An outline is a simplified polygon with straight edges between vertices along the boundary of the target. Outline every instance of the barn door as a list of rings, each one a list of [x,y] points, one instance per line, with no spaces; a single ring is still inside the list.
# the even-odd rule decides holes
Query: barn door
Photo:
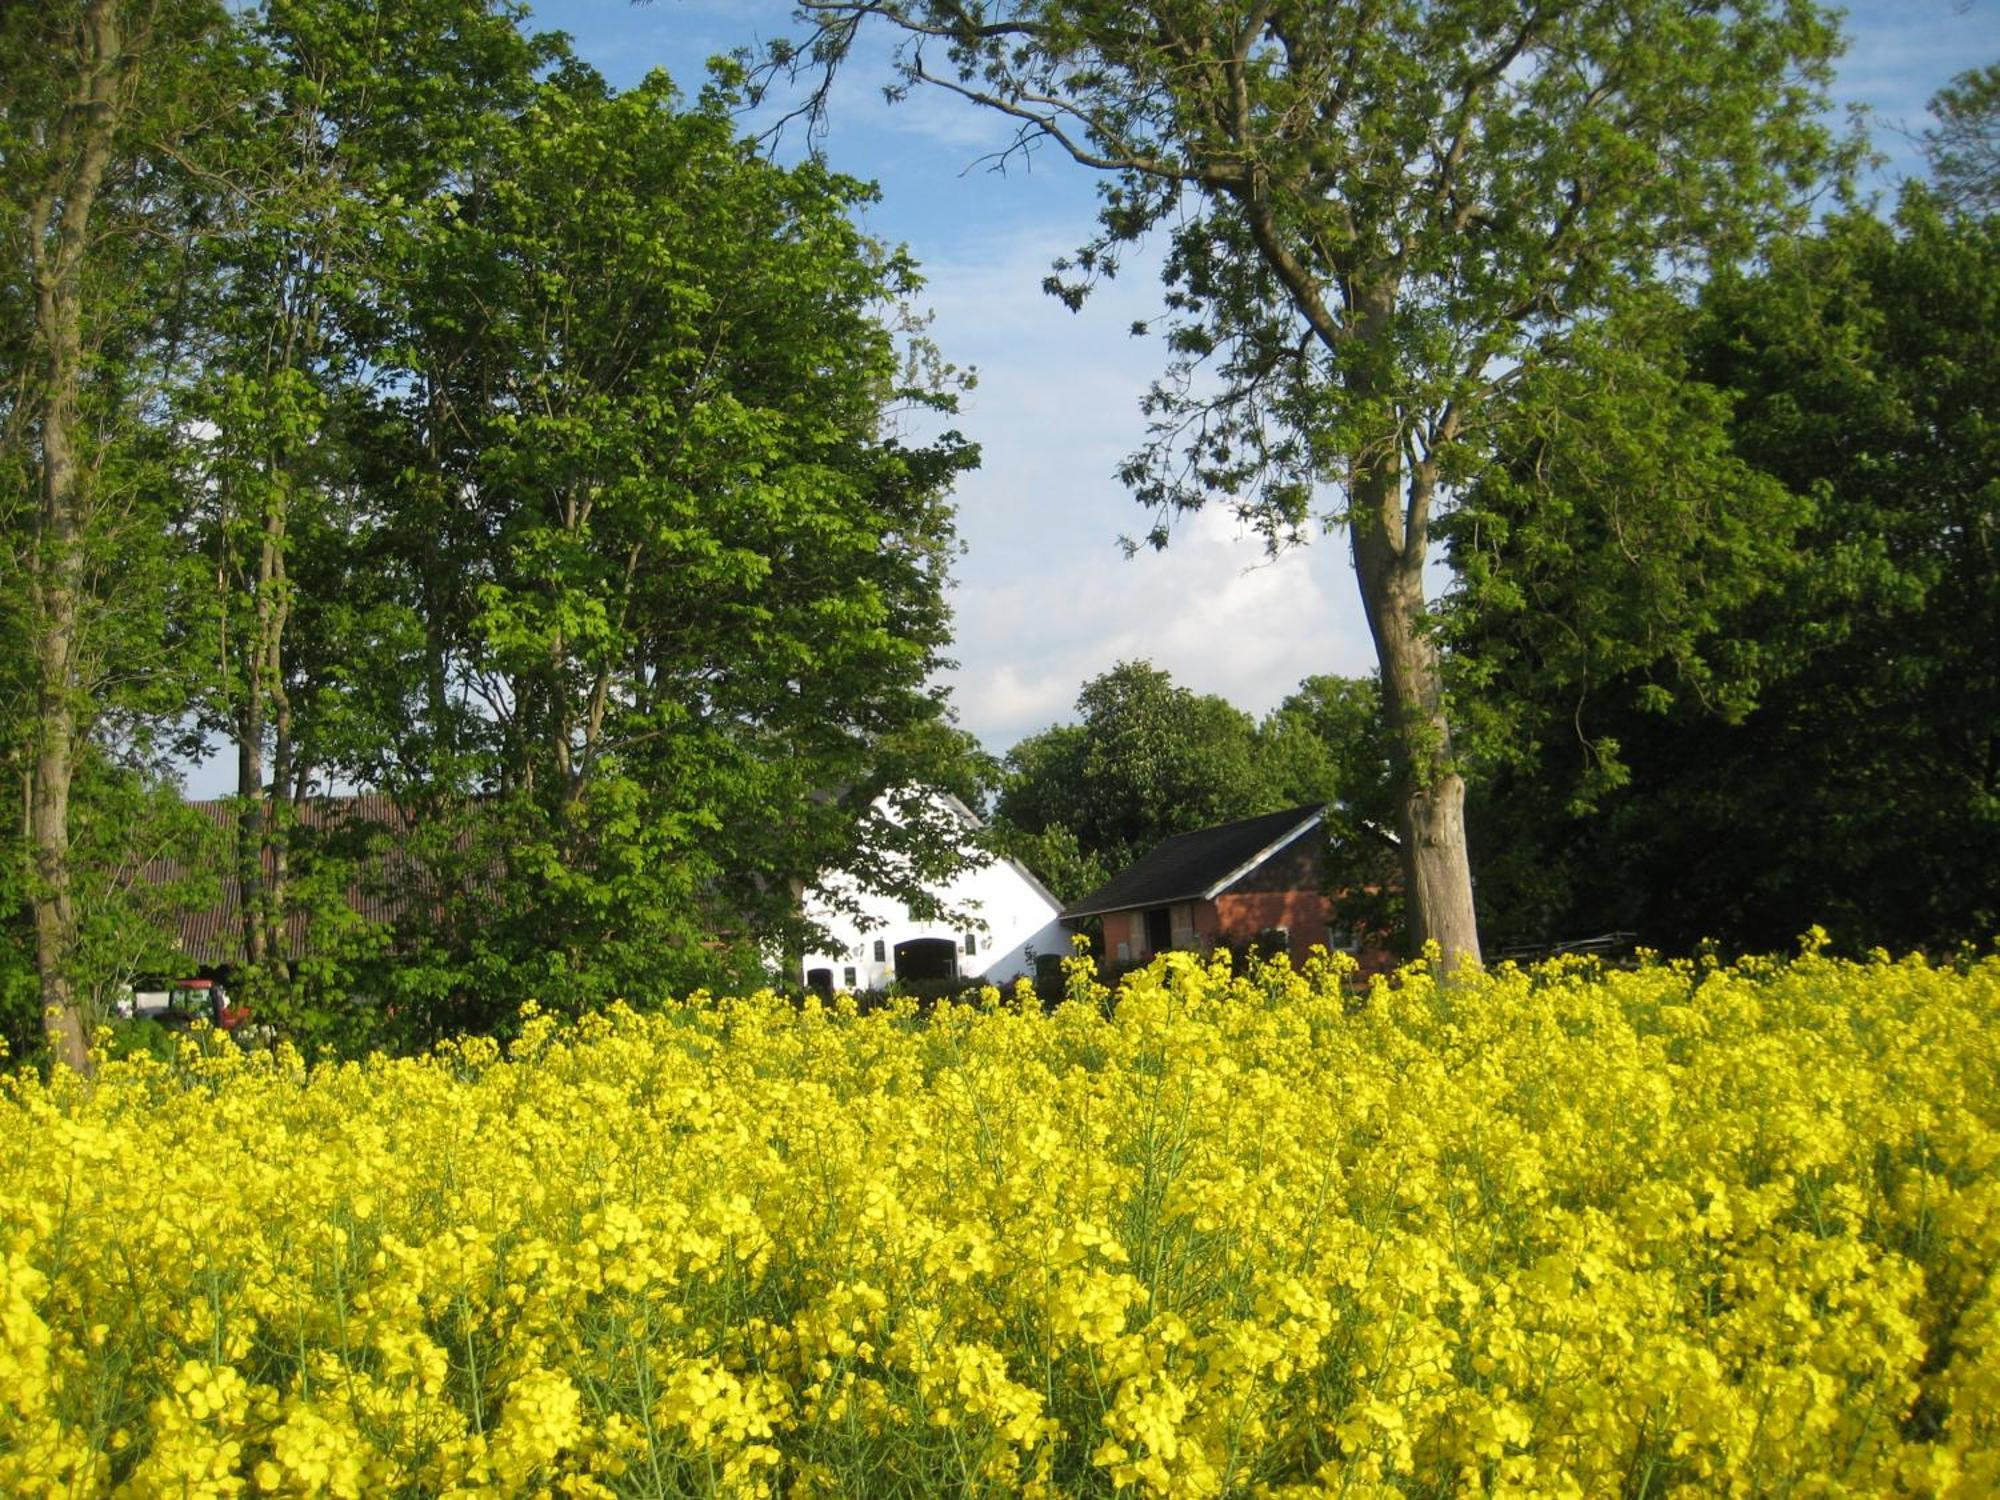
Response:
[[[951,980],[958,977],[957,946],[952,940],[941,938],[923,938],[897,943],[894,950],[894,971],[897,981],[936,980]]]

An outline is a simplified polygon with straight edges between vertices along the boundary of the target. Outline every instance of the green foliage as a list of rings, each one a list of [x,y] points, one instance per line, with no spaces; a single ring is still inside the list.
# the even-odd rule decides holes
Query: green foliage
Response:
[[[109,1040],[102,1054],[109,1060],[122,1060],[144,1057],[153,1059],[164,1065],[170,1065],[175,1061],[178,1043],[175,1033],[152,1018],[112,1022],[109,1028]]]
[[[1060,822],[1036,829],[1024,828],[1004,819],[1004,814],[986,829],[986,844],[998,852],[1021,862],[1062,902],[1073,902],[1097,888],[1118,872],[1118,867],[1094,850],[1085,848],[1075,830]]]
[[[2000,211],[2000,64],[1992,64],[1960,74],[1931,101],[1930,109],[1939,124],[1925,132],[1924,144],[1937,192],[1946,202],[1973,216],[1989,216]]]
[[[1337,804],[1347,818],[1385,823],[1393,818],[1392,747],[1384,718],[1379,684],[1373,679],[1318,675],[1306,678],[1260,726],[1260,754],[1278,806],[1300,805],[1316,801]]]
[[[529,107],[539,70],[563,55],[558,42],[521,31],[522,9],[485,0],[276,0],[242,16],[239,83],[246,100],[214,154],[231,188],[229,216],[199,243],[206,271],[201,375],[182,403],[199,551],[214,560],[214,589],[197,627],[213,668],[200,683],[202,726],[235,747],[239,792],[231,810],[240,924],[225,937],[240,954],[232,979],[257,1012],[311,1048],[375,1017],[351,1002],[391,944],[383,924],[360,922],[347,899],[370,854],[306,805],[328,780],[378,781],[406,730],[394,683],[417,668],[422,606],[385,542],[392,499],[372,464],[377,402],[402,336],[394,291],[453,188],[476,165],[488,135]],[[391,909],[422,905],[405,890],[389,900]]]
[[[137,981],[179,975],[188,963],[176,948],[178,913],[212,905],[221,893],[215,875],[221,850],[212,825],[182,800],[178,786],[93,754],[80,768],[73,792],[75,899],[80,915],[69,970],[87,1026],[108,1022]],[[11,1059],[35,1057],[43,1043],[32,929],[15,920],[0,928],[0,1036]],[[16,822],[0,833],[0,909],[17,913],[25,906],[32,875],[31,853]]]
[[[1305,679],[1260,726],[1261,754],[1277,808],[1319,802],[1326,804],[1327,845],[1325,875],[1328,893],[1337,897],[1342,922],[1370,939],[1368,946],[1394,946],[1394,935],[1404,931],[1407,917],[1398,850],[1392,833],[1396,822],[1395,752],[1377,680],[1318,675]]]
[[[1711,550],[1715,529],[1664,548],[1710,594],[1666,636],[1723,665],[1743,694],[1704,702],[1666,656],[1656,668],[1634,658],[1593,673],[1584,660],[1524,649],[1532,634],[1509,627],[1466,643],[1497,697],[1538,730],[1538,756],[1494,766],[1483,785],[1476,827],[1490,863],[1480,893],[1503,940],[1533,942],[1622,927],[1671,950],[1711,937],[1734,946],[1776,948],[1816,921],[1851,948],[1986,941],[2000,928],[1990,872],[2000,864],[2000,688],[1991,643],[2000,637],[2000,571],[1995,557],[2000,461],[1991,414],[2000,395],[2000,227],[1945,212],[1929,193],[1911,190],[1893,224],[1854,213],[1775,253],[1768,270],[1716,278],[1679,345],[1695,390],[1728,392],[1730,458],[1794,497],[1804,519],[1789,563]],[[1624,491],[1571,489],[1578,557],[1544,554],[1532,529],[1492,545],[1498,572],[1532,579],[1548,635],[1600,608],[1591,595],[1616,559],[1607,513]],[[1616,746],[1620,775],[1608,786],[1593,763],[1572,725]]]
[[[1077,701],[1080,723],[1054,726],[1020,742],[1006,756],[990,837],[995,847],[1027,864],[1063,901],[1078,900],[1168,837],[1239,818],[1314,803],[1328,803],[1333,847],[1329,878],[1335,887],[1350,889],[1394,884],[1383,858],[1390,847],[1377,832],[1392,815],[1388,736],[1378,686],[1370,680],[1311,677],[1260,724],[1218,696],[1194,694],[1148,663],[1122,663],[1084,685]]]
[[[70,814],[80,985],[121,968],[91,955],[100,916],[138,945],[158,930],[100,893],[139,827],[107,798],[156,794],[161,766],[204,736],[234,746],[240,794],[181,864],[229,882],[242,913],[233,981],[265,1019],[312,1050],[488,1025],[533,993],[570,1009],[712,982],[748,985],[800,933],[794,894],[804,880],[844,865],[868,884],[913,889],[960,857],[936,819],[871,811],[880,791],[946,781],[977,801],[980,768],[931,681],[949,632],[943,589],[955,545],[946,490],[975,454],[958,436],[906,440],[903,414],[950,410],[950,382],[903,309],[919,282],[906,254],[867,239],[852,222],[873,189],[812,164],[780,169],[739,136],[726,80],[689,106],[663,76],[619,95],[506,0],[269,0],[253,8],[177,0],[129,10],[148,24],[130,120],[94,222],[80,422],[93,504],[75,675],[80,778]],[[84,7],[70,4],[0,14],[1,295],[15,315],[0,326],[0,615],[0,757],[24,776],[46,702],[26,653],[37,519],[27,211],[68,86],[58,64]],[[344,819],[318,799],[341,784],[381,788],[401,811]],[[16,1010],[27,933],[9,927],[0,987]],[[22,851],[6,846],[9,894],[30,895]]]
[[[728,90],[714,87],[690,110],[662,74],[621,96],[573,64],[539,87],[525,111],[490,132],[468,186],[438,206],[404,290],[406,391],[385,403],[383,434],[403,463],[389,481],[395,516],[384,542],[420,589],[427,661],[404,681],[403,719],[423,726],[389,765],[389,782],[437,828],[425,864],[448,897],[421,926],[437,963],[390,966],[383,983],[448,1026],[512,1011],[527,996],[576,1007],[740,976],[758,940],[797,938],[794,888],[873,845],[920,843],[925,830],[865,819],[878,791],[961,755],[930,679],[949,631],[942,590],[954,543],[944,488],[974,455],[955,435],[915,448],[887,431],[896,405],[950,406],[945,390],[907,385],[890,319],[918,283],[908,258],[865,240],[850,218],[870,190],[815,165],[774,167],[735,132]]]
[[[1167,837],[1272,808],[1256,764],[1257,741],[1255,721],[1220,698],[1177,687],[1166,672],[1142,662],[1122,663],[1085,685],[1076,701],[1081,724],[1053,727],[1019,744],[1007,755],[995,822],[1004,847],[1031,866],[1062,900],[1074,900]]]
[[[1521,371],[1525,398],[1496,432],[1507,461],[1486,471],[1442,529],[1458,581],[1444,621],[1463,726],[1471,749],[1490,763],[1562,765],[1573,775],[1569,807],[1584,815],[1629,775],[1605,712],[1661,712],[1683,702],[1737,719],[1754,703],[1769,651],[1759,638],[1723,629],[1724,621],[1798,566],[1791,544],[1812,506],[1736,450],[1728,424],[1733,398],[1697,374],[1689,344],[1698,316],[1674,302],[1654,296],[1572,332],[1570,357]]]
[[[127,961],[157,936],[120,896],[133,876],[124,858],[152,834],[150,813],[126,826],[179,742],[189,704],[190,640],[184,624],[204,568],[182,543],[186,506],[167,407],[190,373],[189,309],[197,274],[186,247],[216,211],[218,195],[196,142],[236,107],[230,13],[216,0],[55,0],[55,4],[0,7],[0,758],[18,814],[5,838],[7,997],[24,998],[14,955],[33,953],[40,1009],[62,1035],[64,1060],[83,1065],[83,1033]]]

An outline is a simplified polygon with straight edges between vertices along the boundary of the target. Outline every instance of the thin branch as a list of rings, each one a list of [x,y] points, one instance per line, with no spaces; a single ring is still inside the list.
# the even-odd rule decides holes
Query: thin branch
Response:
[[[1247,175],[1241,167],[1208,166],[1194,169],[1167,158],[1133,153],[1109,155],[1090,150],[1065,131],[1056,121],[1061,114],[1071,115],[1088,128],[1095,122],[1071,101],[1022,92],[1022,104],[927,71],[920,58],[910,66],[909,75],[913,81],[932,84],[965,99],[1026,123],[1036,133],[1052,140],[1077,163],[1100,170],[1134,172],[1151,177],[1215,187],[1233,186]],[[1028,107],[1030,103],[1047,107],[1047,114]]]

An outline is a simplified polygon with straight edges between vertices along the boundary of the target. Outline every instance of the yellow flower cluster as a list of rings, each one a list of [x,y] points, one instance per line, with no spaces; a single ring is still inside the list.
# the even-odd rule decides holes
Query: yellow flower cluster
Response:
[[[424,1058],[321,1067],[199,1036],[176,1063],[108,1062],[95,1080],[0,1085],[0,1492],[10,1496],[1425,1495],[1995,1495],[2000,1475],[2000,963],[1839,962],[1812,952],[1791,963],[1657,964],[1615,974],[1572,963],[1443,983],[1418,966],[1358,992],[1339,960],[1245,974],[1171,955],[1107,996],[1082,965],[1052,1011],[1020,996],[931,1013],[711,997],[563,1023],[535,1014],[512,1048],[471,1040]]]

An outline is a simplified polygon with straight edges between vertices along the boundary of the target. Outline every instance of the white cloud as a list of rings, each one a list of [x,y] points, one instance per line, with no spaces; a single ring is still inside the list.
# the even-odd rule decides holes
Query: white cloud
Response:
[[[997,751],[1052,722],[1073,717],[1073,702],[1080,685],[1122,660],[1150,660],[1187,688],[1221,695],[1245,710],[1266,712],[1306,676],[1319,672],[1364,673],[1373,662],[1338,538],[1266,562],[1255,539],[1246,538],[1221,514],[1204,514],[1183,529],[1165,552],[1124,559],[1109,542],[1094,552],[1072,552],[1020,577],[963,582],[957,591],[960,667],[953,679],[962,722]]]
[[[1018,662],[1003,660],[983,673],[978,684],[981,712],[990,723],[1040,726],[1069,716],[1078,687],[1065,670],[1037,672],[1031,677]],[[996,741],[992,748],[1003,749],[1005,745]],[[1021,736],[1017,733],[1008,737],[1008,743]]]
[[[984,466],[958,487],[960,526],[969,551],[957,570],[956,698],[962,722],[997,751],[1071,713],[1083,682],[1125,659],[1150,659],[1186,687],[1219,694],[1253,713],[1267,710],[1312,672],[1364,673],[1373,662],[1341,539],[1332,536],[1274,560],[1223,511],[1211,509],[1177,521],[1167,550],[1124,558],[1118,538],[1145,531],[1150,520],[1116,479],[1115,468],[1145,437],[1139,399],[1164,359],[1158,340],[1128,337],[1130,323],[1159,313],[1156,257],[1140,256],[1073,315],[1039,290],[1051,260],[1073,242],[1044,227],[929,266],[935,337],[949,358],[978,365],[980,379],[956,425],[984,447]]]

